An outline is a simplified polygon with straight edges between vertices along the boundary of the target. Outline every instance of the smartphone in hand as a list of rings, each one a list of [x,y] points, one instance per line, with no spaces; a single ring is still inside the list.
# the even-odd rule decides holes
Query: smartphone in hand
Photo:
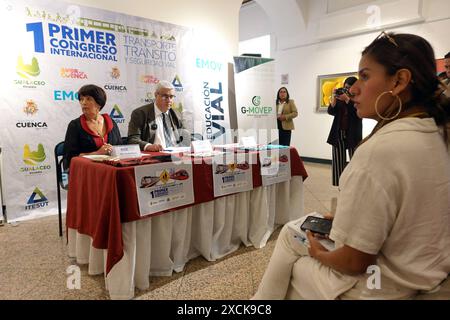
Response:
[[[314,233],[320,234],[326,236],[324,235],[329,235],[332,225],[332,220],[313,216],[308,216],[303,223],[300,228],[304,231],[308,230]]]

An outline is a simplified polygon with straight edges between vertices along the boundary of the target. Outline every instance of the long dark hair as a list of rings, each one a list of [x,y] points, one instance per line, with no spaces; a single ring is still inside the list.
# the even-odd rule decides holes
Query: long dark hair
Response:
[[[434,51],[429,42],[419,36],[411,34],[399,34],[389,33],[373,41],[362,53],[363,56],[368,55],[375,61],[384,67],[388,75],[394,75],[399,69],[407,69],[411,72],[412,76],[409,86],[412,99],[404,104],[404,110],[414,106],[418,106],[423,107],[428,114],[434,119],[437,125],[445,128],[449,124],[450,112],[450,101],[442,92],[441,83],[436,74],[436,64]],[[395,120],[380,120],[371,135],[386,124]],[[444,129],[444,140],[448,142],[448,133]],[[387,116],[391,116],[395,111]]]
[[[278,90],[277,94],[276,103],[277,106],[280,102],[280,99],[279,94],[282,89],[285,89],[287,93],[286,102],[287,103],[288,103],[290,99],[289,92],[286,87],[282,87]]]

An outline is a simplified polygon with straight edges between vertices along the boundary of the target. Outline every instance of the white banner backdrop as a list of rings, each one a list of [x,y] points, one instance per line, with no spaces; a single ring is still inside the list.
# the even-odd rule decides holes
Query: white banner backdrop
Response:
[[[135,108],[153,101],[155,85],[161,80],[171,81],[176,89],[174,108],[182,114],[185,125],[191,132],[199,133],[211,138],[216,138],[229,128],[226,62],[220,58],[208,57],[206,53],[197,54],[192,43],[196,39],[194,29],[93,8],[46,0],[4,0],[0,9],[0,33],[3,44],[8,50],[2,50],[0,88],[0,103],[2,108],[0,145],[3,151],[4,174],[3,185],[4,199],[9,220],[55,213],[57,205],[55,167],[53,153],[54,146],[64,138],[68,123],[81,114],[76,92],[83,85],[92,83],[103,87],[107,94],[107,102],[101,113],[108,113],[118,124],[122,135],[126,137],[129,118]],[[207,104],[211,104],[212,108],[206,109]]]
[[[276,94],[274,69],[275,64],[273,59],[242,56],[234,57],[235,71],[236,102],[239,136],[254,136],[257,144],[266,144],[274,141],[278,139],[278,135],[276,117],[276,108],[275,104]]]

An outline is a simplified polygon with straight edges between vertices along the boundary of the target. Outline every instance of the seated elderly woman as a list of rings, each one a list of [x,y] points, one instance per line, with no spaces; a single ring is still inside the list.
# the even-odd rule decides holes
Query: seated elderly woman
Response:
[[[116,123],[112,120],[108,114],[100,114],[100,112],[105,105],[107,97],[105,92],[102,88],[92,84],[88,84],[80,88],[78,92],[78,97],[83,114],[69,123],[66,133],[64,147],[64,169],[67,170],[70,166],[71,157],[82,155],[107,155],[111,153],[112,149],[112,145],[117,145],[121,144],[121,137],[119,129]]]
[[[334,250],[325,248],[317,235],[307,232],[308,243],[299,241],[288,226],[284,227],[280,234],[267,269],[254,299],[413,299],[423,292],[437,292],[450,272],[450,163],[448,126],[450,113],[449,100],[441,94],[433,49],[425,39],[411,34],[388,34],[384,32],[363,51],[359,66],[359,78],[350,89],[358,117],[374,119],[378,122],[371,134],[359,145],[350,163],[343,172],[337,206],[329,237],[334,243]]]

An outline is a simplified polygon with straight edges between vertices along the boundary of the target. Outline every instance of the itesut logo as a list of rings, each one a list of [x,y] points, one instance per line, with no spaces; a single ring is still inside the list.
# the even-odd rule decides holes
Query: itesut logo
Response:
[[[110,113],[110,117],[118,124],[124,123],[125,121],[124,117],[118,105],[116,103]]]
[[[39,189],[40,188],[36,187],[28,200],[27,204],[25,207],[26,210],[29,210],[43,207],[48,206],[48,200],[45,196]]]
[[[25,64],[22,56],[19,56],[18,59],[16,70],[17,72],[22,78],[29,79],[29,76],[35,77],[39,75],[40,74],[40,70],[38,60],[34,57],[32,58],[31,63],[32,64]]]
[[[25,164],[34,166],[35,164],[43,162],[46,158],[46,156],[43,145],[40,143],[38,144],[38,148],[36,151],[32,151],[31,152],[30,147],[27,143],[24,147],[23,160]]]
[[[176,91],[179,92],[183,91],[183,87],[178,75],[177,74],[172,82],[173,87],[174,86]]]

